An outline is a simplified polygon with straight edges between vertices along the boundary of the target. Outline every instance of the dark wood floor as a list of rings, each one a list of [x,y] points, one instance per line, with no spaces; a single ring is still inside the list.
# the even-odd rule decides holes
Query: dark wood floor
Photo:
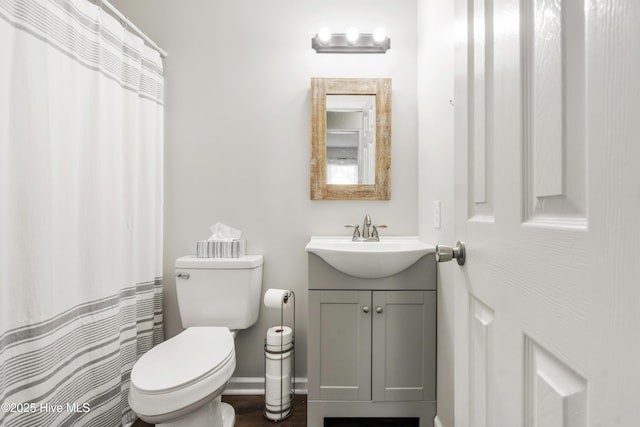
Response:
[[[251,396],[243,395],[224,395],[222,400],[232,405],[236,412],[236,422],[235,427],[306,427],[307,411],[306,395],[296,395],[294,402],[294,410],[292,415],[288,418],[277,423],[265,419],[263,415],[264,401],[264,396],[260,395]],[[138,420],[133,425],[133,427],[151,427],[154,425]]]
[[[223,396],[222,400],[232,405],[236,412],[236,422],[235,427],[307,427],[307,395],[296,395],[294,402],[294,412],[290,417],[284,420],[276,422],[270,421],[264,418],[263,414],[264,402],[264,396],[260,395],[229,395]],[[375,419],[347,419],[325,419],[325,427],[418,427],[418,419],[385,419],[381,418]],[[134,423],[132,427],[153,427],[153,425],[139,420]]]

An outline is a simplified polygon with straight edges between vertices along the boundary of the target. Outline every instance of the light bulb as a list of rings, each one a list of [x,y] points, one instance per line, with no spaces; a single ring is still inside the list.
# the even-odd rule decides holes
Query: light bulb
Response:
[[[331,31],[326,27],[322,27],[318,32],[318,36],[319,40],[323,43],[327,43],[330,40],[331,36]]]
[[[358,31],[355,27],[350,27],[352,28],[349,28],[346,34],[347,40],[352,43],[355,43],[357,40],[359,36],[359,32]]]
[[[374,41],[378,44],[382,43],[385,39],[386,37],[386,33],[384,29],[382,28],[378,28],[374,31],[373,35]]]

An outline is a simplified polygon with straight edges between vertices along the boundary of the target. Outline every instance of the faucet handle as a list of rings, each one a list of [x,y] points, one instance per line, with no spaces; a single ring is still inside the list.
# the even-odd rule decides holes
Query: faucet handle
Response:
[[[354,228],[353,237],[352,235],[353,239],[355,239],[360,237],[360,233],[359,226],[358,224],[353,225],[349,224],[347,224],[343,226],[346,228]]]
[[[372,235],[371,237],[375,239],[379,239],[378,228],[387,228],[387,225],[382,224],[380,225],[372,225],[373,228]]]

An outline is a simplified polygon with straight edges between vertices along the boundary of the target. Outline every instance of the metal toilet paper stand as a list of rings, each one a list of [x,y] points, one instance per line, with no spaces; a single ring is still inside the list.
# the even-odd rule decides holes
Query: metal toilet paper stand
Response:
[[[283,348],[283,334],[280,335],[280,351],[269,350],[266,336],[264,345],[265,357],[265,388],[264,409],[263,413],[265,418],[271,421],[277,422],[285,419],[293,414],[293,404],[295,396],[295,293],[290,290],[281,302],[280,313],[280,327],[284,329],[284,305],[289,303],[291,299],[292,313],[292,335],[291,346],[288,350]],[[292,367],[291,368],[291,385],[290,398],[287,404],[283,404],[283,382],[281,377],[279,382],[280,388],[280,392],[279,396],[280,400],[279,410],[269,410],[267,403],[267,363],[268,355],[274,356],[280,360],[280,373],[282,374],[284,366],[285,354],[291,352]]]

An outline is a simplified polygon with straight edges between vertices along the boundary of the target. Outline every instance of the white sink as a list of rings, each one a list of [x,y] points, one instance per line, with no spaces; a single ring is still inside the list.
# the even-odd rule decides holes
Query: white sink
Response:
[[[312,236],[304,250],[317,255],[334,268],[348,275],[361,278],[381,278],[402,272],[428,253],[435,252],[435,247],[421,241],[415,236],[401,236],[381,237],[379,242],[365,241],[352,241],[351,236]]]

